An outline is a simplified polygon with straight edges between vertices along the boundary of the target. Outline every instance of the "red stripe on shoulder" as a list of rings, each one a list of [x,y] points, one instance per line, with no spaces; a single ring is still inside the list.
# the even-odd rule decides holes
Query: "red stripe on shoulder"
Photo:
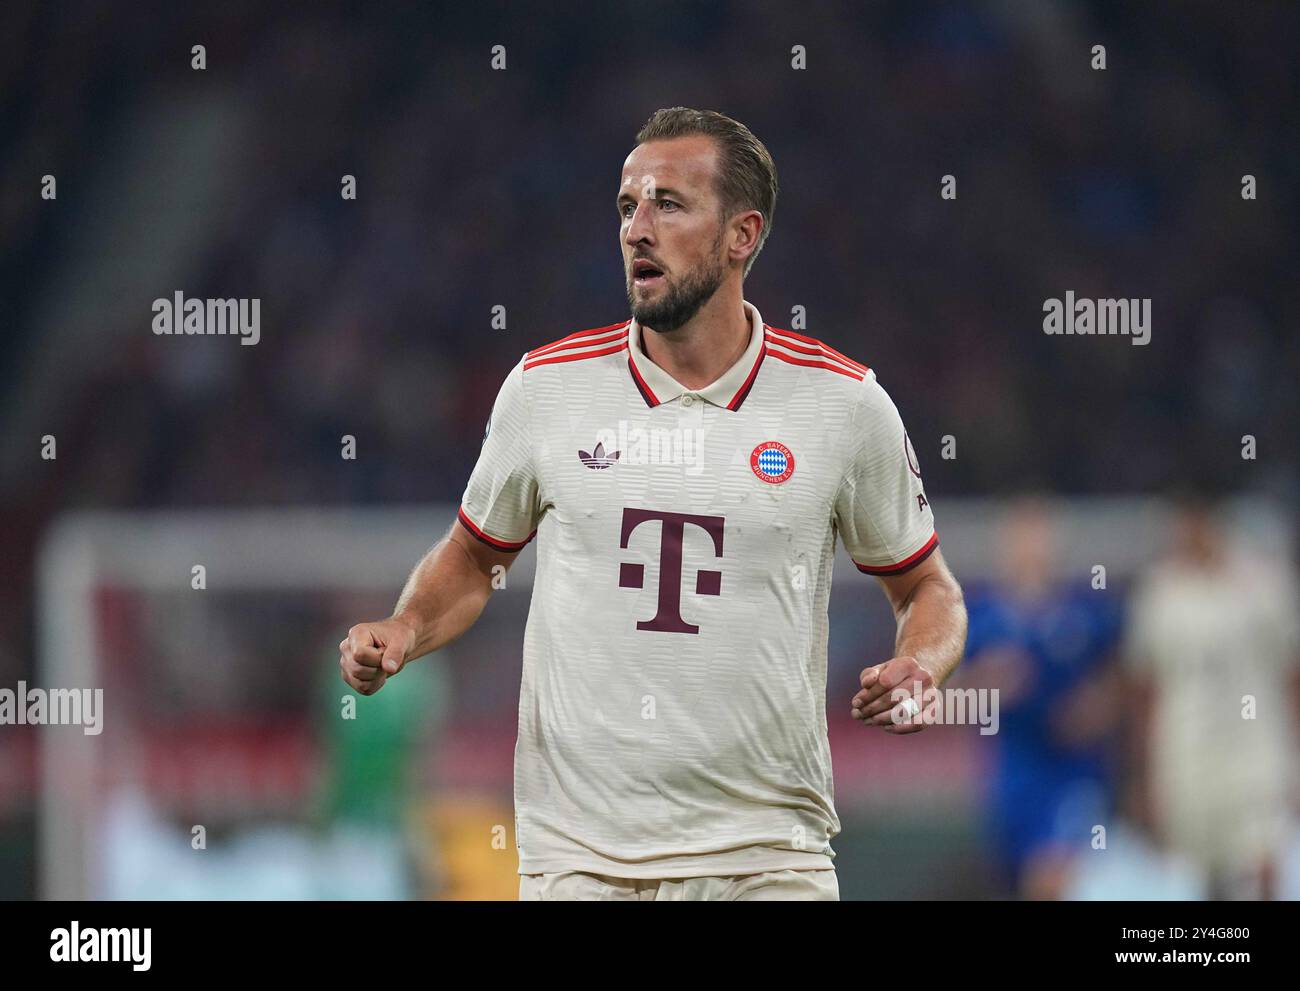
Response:
[[[820,360],[807,360],[794,357],[783,353],[775,349],[769,349],[767,352],[768,356],[786,363],[799,366],[818,368],[834,372],[852,378],[857,381],[862,381],[865,376],[857,372],[839,365]]]
[[[870,369],[867,365],[850,358],[824,342],[808,336],[791,331],[768,326],[769,331],[778,337],[778,342],[803,353],[813,353],[794,342],[800,342],[820,351],[829,356],[857,370],[865,375]]]
[[[615,345],[594,350],[574,353],[559,353],[551,352],[544,356],[533,360],[526,360],[522,370],[526,371],[537,366],[550,364],[575,361],[603,356],[616,353],[628,349],[628,343],[625,339]]]
[[[626,320],[619,323],[579,331],[530,351],[525,356],[525,360],[530,360],[556,350],[564,350],[595,342],[586,340],[587,338],[598,337],[617,330],[625,329],[631,321]]]

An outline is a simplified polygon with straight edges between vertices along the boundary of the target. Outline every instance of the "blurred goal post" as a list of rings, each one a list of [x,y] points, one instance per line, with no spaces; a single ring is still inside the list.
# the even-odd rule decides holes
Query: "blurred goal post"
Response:
[[[59,518],[44,540],[37,563],[37,681],[48,686],[103,687],[104,679],[103,625],[96,599],[106,589],[173,594],[190,590],[193,567],[204,566],[207,590],[323,592],[373,592],[391,605],[414,563],[444,534],[454,518],[455,506],[443,505],[373,509],[264,509],[191,511],[80,512]],[[102,734],[88,737],[76,726],[42,726],[38,754],[38,895],[49,900],[93,897],[101,852],[91,830],[103,809],[104,760],[121,728],[123,707],[106,692]],[[531,583],[532,555],[526,555],[511,573],[511,584]]]

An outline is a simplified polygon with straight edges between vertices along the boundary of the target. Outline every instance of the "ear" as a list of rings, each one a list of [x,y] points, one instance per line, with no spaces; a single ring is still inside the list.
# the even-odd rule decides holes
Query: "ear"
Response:
[[[758,210],[749,210],[733,216],[729,223],[730,246],[729,254],[744,265],[757,248],[760,236],[765,224],[763,216]]]

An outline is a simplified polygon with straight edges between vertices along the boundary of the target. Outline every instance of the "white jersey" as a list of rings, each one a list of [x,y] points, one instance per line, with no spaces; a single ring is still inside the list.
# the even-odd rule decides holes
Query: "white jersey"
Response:
[[[1291,571],[1251,555],[1235,554],[1211,571],[1172,562],[1159,563],[1143,579],[1133,597],[1125,654],[1131,666],[1154,681],[1155,703],[1150,754],[1153,788],[1165,827],[1175,835],[1190,834],[1186,846],[1200,850],[1214,846],[1251,853],[1278,844],[1291,790],[1296,741],[1289,684],[1300,652],[1300,595]],[[1228,829],[1220,828],[1219,810],[1242,820]]]
[[[669,878],[831,867],[831,838],[838,833],[825,712],[829,592],[837,532],[860,571],[875,575],[899,574],[926,559],[938,543],[915,457],[896,408],[869,369],[814,339],[766,326],[748,301],[749,347],[735,365],[705,389],[687,390],[645,357],[636,320],[574,334],[524,355],[502,385],[458,518],[467,529],[496,549],[519,550],[537,536],[538,564],[525,636],[515,767],[516,838],[522,874],[585,871],[620,877]]]

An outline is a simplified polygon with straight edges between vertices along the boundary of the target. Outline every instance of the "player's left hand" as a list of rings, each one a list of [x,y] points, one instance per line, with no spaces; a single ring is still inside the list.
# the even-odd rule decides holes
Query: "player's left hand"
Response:
[[[925,696],[934,685],[932,676],[912,656],[901,656],[864,669],[860,676],[861,690],[852,698],[852,717],[867,725],[884,727],[885,732],[897,735],[919,732],[925,727],[921,714],[927,700]],[[916,706],[915,714],[909,715],[907,707],[909,699]],[[902,706],[896,718],[894,709]]]

